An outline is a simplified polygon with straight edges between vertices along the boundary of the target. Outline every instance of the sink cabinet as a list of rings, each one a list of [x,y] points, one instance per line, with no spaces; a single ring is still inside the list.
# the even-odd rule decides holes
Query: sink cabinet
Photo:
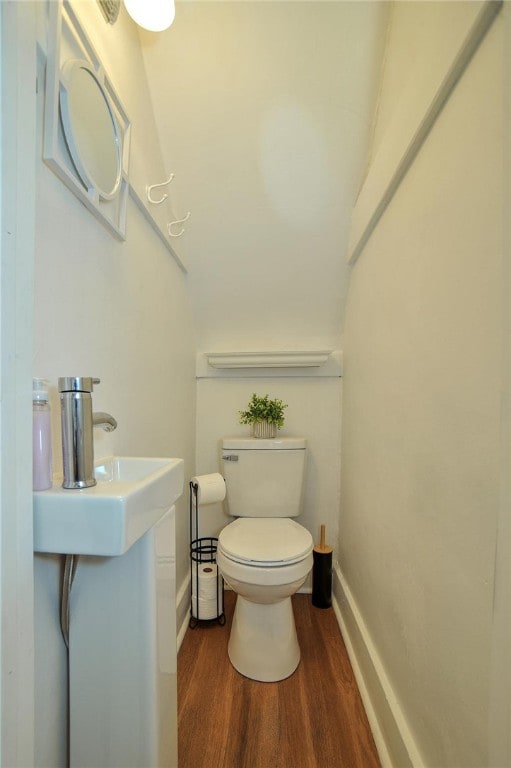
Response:
[[[184,464],[183,459],[109,456],[95,463],[96,486],[78,490],[62,489],[57,477],[52,489],[34,493],[34,551],[80,555],[70,596],[69,633],[69,706],[70,768],[175,768],[177,764],[176,606],[175,599],[175,502],[183,492]]]
[[[177,764],[177,715],[174,506],[121,557],[80,556],[71,595],[69,657],[70,715],[70,768],[175,768]]]

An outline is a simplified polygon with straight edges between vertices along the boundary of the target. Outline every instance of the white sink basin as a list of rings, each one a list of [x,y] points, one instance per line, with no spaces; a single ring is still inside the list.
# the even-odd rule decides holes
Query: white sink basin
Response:
[[[96,461],[95,476],[98,484],[90,488],[76,490],[64,489],[60,485],[62,478],[55,477],[53,488],[33,493],[34,521],[34,551],[39,552],[109,556],[122,555],[153,526],[158,522],[182,493],[184,480],[184,461],[177,458],[111,457]]]

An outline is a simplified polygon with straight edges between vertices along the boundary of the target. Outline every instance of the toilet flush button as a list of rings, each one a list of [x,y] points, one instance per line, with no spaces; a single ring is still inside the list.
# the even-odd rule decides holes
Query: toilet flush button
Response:
[[[237,462],[239,459],[238,455],[231,454],[229,455],[224,455],[223,458],[226,462],[227,461]]]

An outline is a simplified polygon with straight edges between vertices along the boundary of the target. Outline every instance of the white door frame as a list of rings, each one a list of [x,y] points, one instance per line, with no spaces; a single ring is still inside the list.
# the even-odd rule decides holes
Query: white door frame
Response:
[[[504,166],[503,214],[504,226],[503,238],[502,353],[501,450],[500,485],[500,502],[497,539],[491,670],[489,735],[490,735],[489,766],[511,766],[511,8],[509,3],[505,3],[502,12],[504,28],[504,121],[503,132],[504,150],[503,154]]]
[[[34,3],[5,0],[0,5],[0,65],[1,99],[0,158],[2,169],[0,192],[1,239],[0,244],[0,602],[2,617],[0,640],[0,766],[7,768],[28,768],[34,765],[34,647],[31,414],[34,232],[35,209],[36,117],[36,15]]]

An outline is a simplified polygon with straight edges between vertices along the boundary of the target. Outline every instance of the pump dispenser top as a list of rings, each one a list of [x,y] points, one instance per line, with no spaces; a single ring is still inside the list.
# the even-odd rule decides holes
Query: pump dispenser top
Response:
[[[33,401],[42,401],[49,402],[49,381],[43,378],[33,378]]]
[[[49,402],[49,382],[42,378],[33,378],[33,385],[33,491],[39,491],[49,489],[52,485],[52,452],[51,429],[51,412]]]

